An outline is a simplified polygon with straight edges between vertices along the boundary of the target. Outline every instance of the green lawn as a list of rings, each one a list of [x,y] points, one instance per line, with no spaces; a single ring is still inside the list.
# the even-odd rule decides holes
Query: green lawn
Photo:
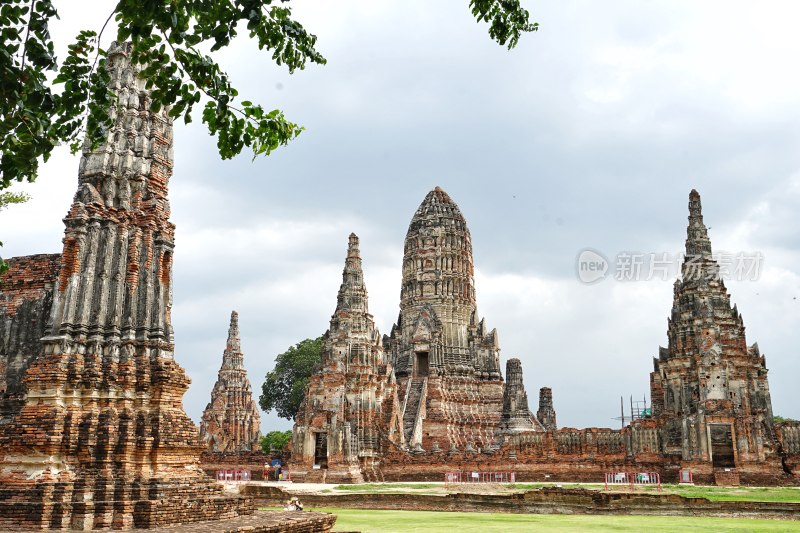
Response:
[[[532,515],[493,513],[467,513],[420,511],[390,511],[343,509],[313,509],[335,513],[338,517],[334,531],[359,531],[363,533],[401,532],[406,533],[426,533],[455,532],[459,533],[526,532],[532,531],[577,532],[661,532],[717,533],[722,532],[781,532],[800,531],[800,521],[757,520],[740,518],[670,517],[560,515]]]
[[[658,494],[667,494],[672,493],[687,497],[696,497],[705,498],[716,501],[752,501],[775,502],[800,502],[800,487],[726,487],[665,484],[660,492],[654,486],[638,486],[634,491]],[[459,487],[445,488],[444,484],[438,483],[369,483],[353,485],[338,485],[332,489],[325,489],[326,493],[343,491],[348,492],[383,493],[400,492],[404,493],[413,492],[436,494],[442,494],[460,491]],[[504,493],[517,491],[534,490],[547,486],[555,486],[551,483],[520,483],[513,485],[496,485],[492,487],[497,493]],[[604,486],[599,484],[562,483],[563,488],[585,488],[591,490],[604,490]]]

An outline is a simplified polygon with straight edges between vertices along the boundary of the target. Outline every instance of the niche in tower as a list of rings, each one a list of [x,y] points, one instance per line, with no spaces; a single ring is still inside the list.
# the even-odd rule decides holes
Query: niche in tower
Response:
[[[416,359],[415,363],[415,377],[427,377],[429,372],[429,351],[421,351],[419,352],[415,352]]]

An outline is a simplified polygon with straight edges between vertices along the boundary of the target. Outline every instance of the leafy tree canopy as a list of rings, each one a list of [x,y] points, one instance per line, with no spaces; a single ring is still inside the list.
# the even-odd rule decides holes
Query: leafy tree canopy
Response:
[[[306,339],[291,347],[285,352],[278,355],[276,359],[276,365],[273,371],[267,373],[259,401],[260,406],[266,413],[274,409],[280,417],[290,420],[294,418],[304,397],[307,383],[315,368],[320,363],[321,357],[322,336],[315,339]]]
[[[775,415],[773,418],[774,423],[776,423],[797,422],[797,420],[792,418],[783,417],[781,416]]]
[[[284,447],[290,442],[292,435],[292,430],[286,431],[271,431],[260,438],[260,444],[263,452],[268,455],[275,454],[280,454]]]
[[[248,146],[256,156],[268,153],[297,136],[303,128],[287,120],[279,109],[270,111],[240,96],[212,54],[228,46],[243,26],[261,50],[265,50],[277,64],[286,66],[290,72],[304,68],[308,62],[322,64],[327,60],[315,49],[317,38],[292,17],[289,0],[121,0],[109,3],[110,12],[106,25],[114,18],[117,28],[116,40],[133,42],[132,61],[145,66],[142,74],[152,92],[152,109],[171,106],[170,115],[191,122],[196,106],[205,100],[201,117],[211,134],[217,137],[220,156],[230,159]],[[48,26],[59,15],[52,0],[5,0],[0,11],[0,67],[0,106],[0,143],[3,149],[0,164],[0,189],[8,187],[12,180],[34,180],[40,159],[47,160],[56,144],[67,143],[77,152],[85,133],[94,145],[101,143],[110,120],[108,110],[115,96],[107,90],[108,76],[104,66],[106,52],[100,46],[105,24],[98,32],[91,28],[80,32],[69,46],[65,60],[58,62]],[[515,47],[522,33],[537,30],[538,24],[529,22],[529,12],[521,7],[519,0],[470,0],[470,9],[478,21],[488,23],[491,38],[509,48]],[[55,78],[48,79],[48,72],[55,72]]]

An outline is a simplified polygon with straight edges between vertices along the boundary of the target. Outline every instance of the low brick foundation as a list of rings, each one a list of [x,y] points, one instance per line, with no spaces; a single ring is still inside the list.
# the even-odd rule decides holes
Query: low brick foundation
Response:
[[[713,501],[703,498],[687,498],[677,495],[667,495],[624,493],[613,493],[580,489],[543,488],[543,489],[511,494],[486,494],[460,493],[447,495],[362,493],[358,494],[301,494],[305,507],[346,508],[396,510],[419,510],[465,512],[492,512],[546,514],[594,514],[627,515],[741,517],[800,520],[800,503],[772,502],[741,502]],[[240,493],[254,499],[257,505],[270,506],[282,504],[293,495],[279,487],[258,485],[245,485]]]
[[[333,529],[337,516],[329,513],[311,512],[257,511],[253,514],[225,520],[218,520],[166,526],[148,530],[153,533],[167,532],[194,533],[239,533],[243,532],[254,533],[327,533]],[[33,530],[15,530],[19,533],[33,533]]]

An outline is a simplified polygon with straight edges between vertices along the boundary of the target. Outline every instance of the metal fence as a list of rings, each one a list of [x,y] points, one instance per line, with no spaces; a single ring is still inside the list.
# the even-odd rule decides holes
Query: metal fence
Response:
[[[251,474],[250,470],[238,469],[229,469],[227,470],[218,470],[216,474],[217,481],[224,482],[228,482],[251,481]]]
[[[633,491],[637,485],[650,485],[657,486],[660,491],[661,489],[660,475],[657,473],[646,472],[642,473],[618,472],[605,473],[605,489],[607,490],[611,487],[617,486],[628,487]]]
[[[469,471],[458,471],[456,472],[449,472],[445,473],[445,486],[451,485],[481,483],[515,483],[515,472],[503,472],[497,471],[491,472]]]

